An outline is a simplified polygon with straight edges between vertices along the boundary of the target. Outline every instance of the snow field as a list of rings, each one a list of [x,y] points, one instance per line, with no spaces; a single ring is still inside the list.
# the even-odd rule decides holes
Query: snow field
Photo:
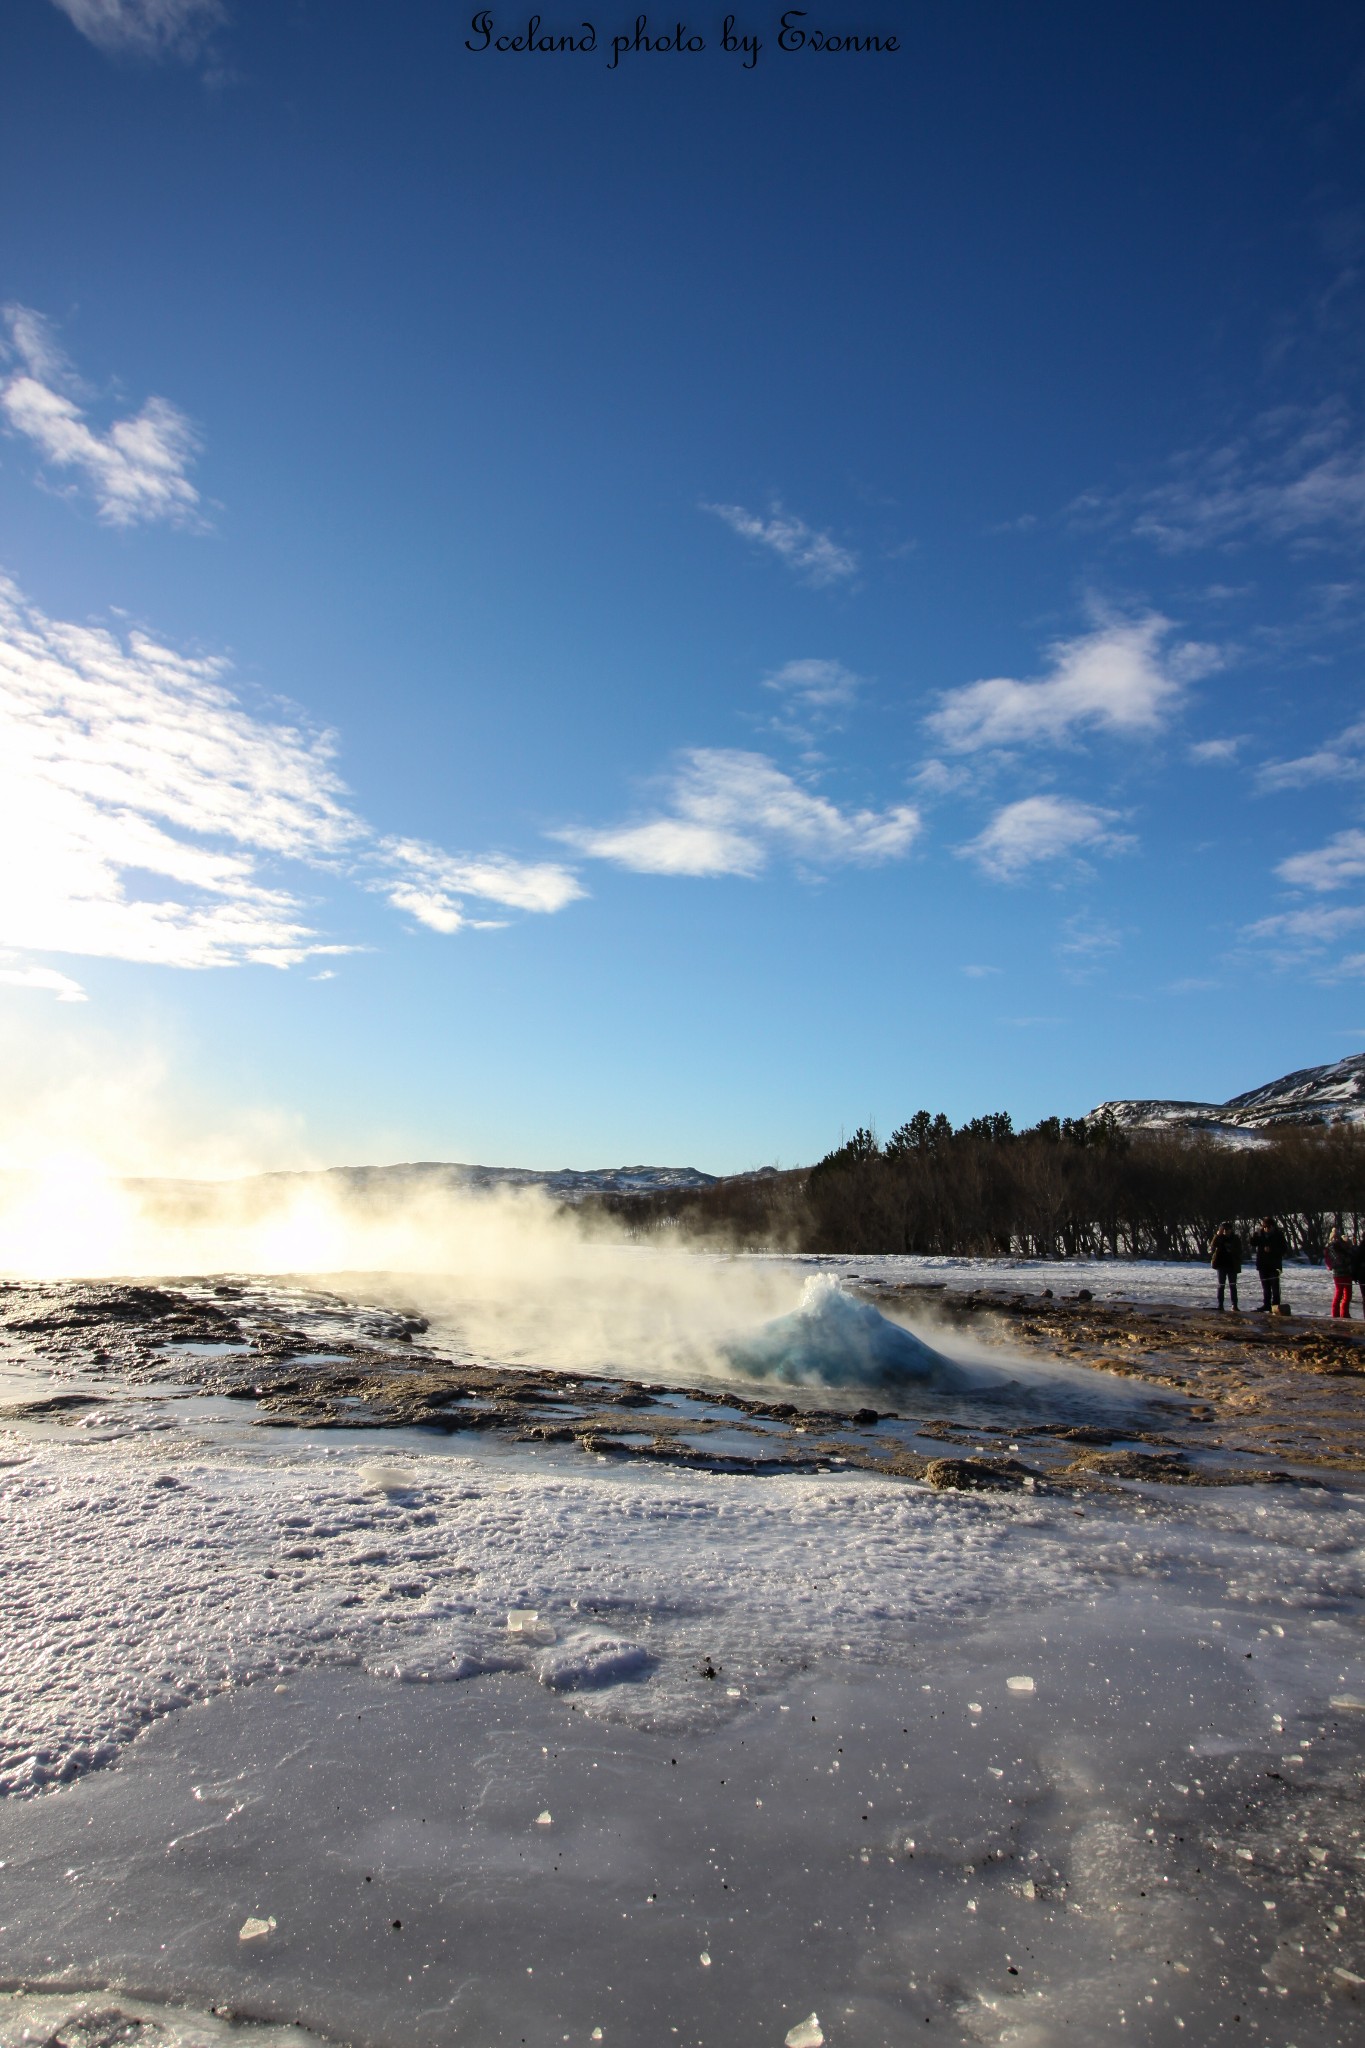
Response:
[[[736,1476],[587,1466],[577,1452],[514,1459],[448,1451],[385,1459],[309,1446],[201,1452],[160,1437],[74,1444],[49,1435],[10,1451],[0,1477],[0,1790],[28,1794],[110,1762],[149,1721],[218,1690],[277,1677],[302,1666],[356,1665],[393,1680],[434,1683],[512,1667],[624,1717],[687,1727],[726,1707],[730,1682],[761,1693],[794,1665],[834,1658],[873,1669],[898,1656],[918,1627],[958,1617],[1076,1601],[1116,1579],[1158,1581],[1270,1611],[1329,1609],[1361,1599],[1365,1515],[1354,1497],[1311,1488],[1188,1490],[1148,1515],[1139,1494],[1088,1498],[1083,1516],[1065,1499],[943,1495],[870,1477]],[[534,1632],[508,1629],[512,1609],[536,1610]],[[697,1675],[705,1659],[726,1667],[726,1688]]]

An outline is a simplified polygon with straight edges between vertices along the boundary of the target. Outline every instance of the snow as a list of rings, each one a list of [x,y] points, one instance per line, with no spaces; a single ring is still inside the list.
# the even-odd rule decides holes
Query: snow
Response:
[[[257,1431],[241,1404],[138,1398],[0,1434],[0,1873],[0,2044],[297,2047],[302,2024],[357,2048],[506,2048],[571,2040],[735,2048],[820,2038],[834,2048],[879,2048],[906,2037],[1039,2048],[1059,2038],[1151,2044],[1234,2037],[1333,2048],[1349,2036],[1365,1973],[1357,1900],[1364,1857],[1358,1747],[1365,1682],[1365,1499],[1352,1482],[955,1495],[865,1474],[737,1474],[587,1460],[575,1449],[390,1432]],[[857,1274],[1040,1286],[1203,1299],[1203,1269],[853,1259],[820,1262],[787,1334],[822,1376],[978,1370],[938,1352],[830,1283]]]
[[[1216,1278],[1204,1262],[1167,1260],[982,1258],[944,1255],[822,1255],[748,1254],[748,1259],[823,1271],[843,1280],[868,1279],[942,1285],[955,1290],[1041,1295],[1047,1288],[1060,1298],[1087,1289],[1097,1300],[1213,1307],[1216,1301]],[[1298,1314],[1327,1315],[1331,1305],[1332,1283],[1326,1268],[1290,1262],[1283,1271],[1283,1297]],[[1248,1266],[1239,1277],[1243,1308],[1254,1308],[1261,1294],[1257,1274]]]
[[[1123,1127],[1154,1129],[1200,1129],[1224,1142],[1247,1142],[1247,1134],[1284,1124],[1365,1122],[1365,1055],[1355,1054],[1326,1065],[1300,1070],[1219,1103],[1169,1099],[1113,1099],[1091,1111],[1086,1121],[1094,1121],[1108,1114]]]

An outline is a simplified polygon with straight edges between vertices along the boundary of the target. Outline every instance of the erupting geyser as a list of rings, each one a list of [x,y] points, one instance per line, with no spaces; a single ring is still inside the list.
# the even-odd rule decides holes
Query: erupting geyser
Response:
[[[890,1320],[870,1304],[856,1300],[829,1274],[816,1274],[806,1281],[798,1309],[764,1324],[751,1334],[726,1340],[720,1347],[723,1358],[742,1373],[798,1385],[848,1385],[862,1387],[915,1387],[950,1393],[975,1393],[1004,1383],[1001,1374],[957,1364]]]

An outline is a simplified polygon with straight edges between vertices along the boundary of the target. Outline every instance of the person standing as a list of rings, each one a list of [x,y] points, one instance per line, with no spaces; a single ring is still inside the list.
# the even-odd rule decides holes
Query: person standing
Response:
[[[1282,1268],[1287,1247],[1283,1232],[1272,1217],[1264,1217],[1251,1239],[1251,1247],[1263,1292],[1262,1312],[1278,1311],[1281,1305],[1280,1294]]]
[[[1238,1312],[1238,1278],[1243,1262],[1243,1250],[1240,1236],[1231,1221],[1224,1221],[1218,1226],[1211,1243],[1210,1264],[1217,1274],[1217,1306],[1219,1311],[1224,1310],[1225,1290],[1230,1294],[1232,1311]]]
[[[1333,1277],[1334,1291],[1331,1312],[1333,1318],[1350,1319],[1350,1306],[1352,1295],[1352,1285],[1359,1249],[1346,1238],[1339,1226],[1332,1231],[1326,1247],[1325,1262]]]

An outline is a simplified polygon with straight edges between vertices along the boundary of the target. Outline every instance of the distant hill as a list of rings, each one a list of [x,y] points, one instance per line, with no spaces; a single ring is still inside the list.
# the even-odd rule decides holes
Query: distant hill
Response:
[[[1356,1054],[1327,1065],[1297,1071],[1219,1104],[1171,1099],[1117,1099],[1099,1105],[1086,1120],[1092,1122],[1108,1114],[1124,1128],[1201,1130],[1237,1142],[1255,1142],[1253,1134],[1283,1125],[1365,1124],[1365,1054]]]
[[[349,1167],[261,1174],[229,1184],[238,1192],[287,1193],[292,1185],[328,1188],[380,1204],[392,1196],[473,1190],[490,1191],[500,1187],[540,1188],[563,1203],[574,1205],[593,1195],[661,1193],[674,1190],[701,1190],[715,1185],[718,1177],[690,1167],[625,1166],[594,1169],[527,1169],[452,1162],[412,1162],[385,1166]],[[154,1194],[163,1199],[177,1190],[202,1196],[206,1190],[228,1184],[139,1180],[126,1183],[134,1191]]]

